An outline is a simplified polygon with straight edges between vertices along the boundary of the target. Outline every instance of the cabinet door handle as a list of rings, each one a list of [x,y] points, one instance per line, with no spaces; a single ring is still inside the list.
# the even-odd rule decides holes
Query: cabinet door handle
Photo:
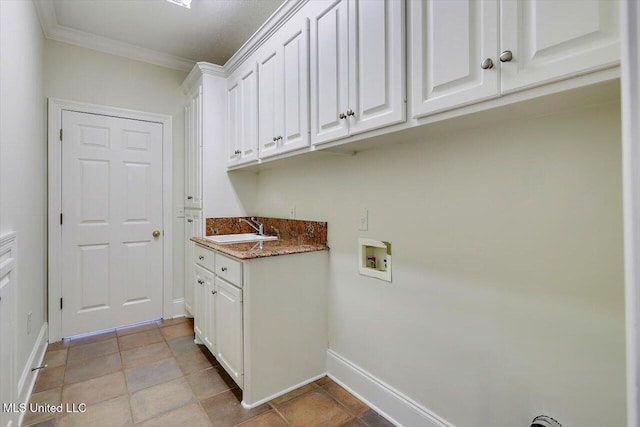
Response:
[[[227,270],[227,268],[225,267],[221,267],[221,271],[224,272],[228,271]]]
[[[188,200],[192,200],[193,198],[193,196],[188,196],[187,198]]]
[[[216,291],[211,291],[211,294],[214,295],[218,292]]]
[[[355,113],[352,109],[348,109],[346,113],[347,116],[354,116],[355,114]]]
[[[512,51],[509,50],[505,50],[500,54],[499,58],[501,62],[510,62],[513,58],[513,56]]]
[[[200,280],[197,281],[197,282],[202,285],[203,283],[204,285],[204,281]]]
[[[187,222],[191,223],[194,221],[192,219],[188,219]]]
[[[492,60],[491,58],[487,58],[483,60],[481,64],[481,68],[484,69],[484,70],[493,68],[494,65]]]
[[[274,136],[273,138],[273,142],[277,141],[278,139],[278,138]]]
[[[198,256],[199,260],[204,260],[204,256],[199,256],[199,258]]]
[[[241,154],[241,150],[236,150],[235,149],[234,154],[238,155]]]
[[[340,120],[341,119],[346,119],[347,116],[345,115],[347,114],[341,113],[339,115]]]

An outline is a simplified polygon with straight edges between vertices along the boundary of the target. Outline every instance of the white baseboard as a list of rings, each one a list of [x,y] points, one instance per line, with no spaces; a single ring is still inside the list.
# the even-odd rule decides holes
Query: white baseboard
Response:
[[[381,415],[396,425],[411,427],[415,426],[434,427],[455,427],[451,423],[422,406],[400,392],[341,356],[332,350],[327,350],[327,370],[329,377],[360,399]]]
[[[172,317],[175,318],[184,317],[186,314],[184,302],[184,298],[180,298],[178,299],[174,299],[172,305]]]
[[[289,392],[304,386],[326,376],[326,372],[319,375],[304,381],[300,383],[288,388],[274,394],[266,398],[260,400],[250,405],[242,401],[241,404],[245,409],[251,409],[261,405],[285,394]]]
[[[48,324],[45,322],[42,326],[36,341],[28,359],[24,365],[18,385],[18,402],[27,404],[31,396],[35,383],[37,375],[37,371],[32,371],[32,368],[39,366],[42,364],[48,343],[47,341],[48,333]],[[23,419],[25,413],[21,412],[18,425],[22,425]]]

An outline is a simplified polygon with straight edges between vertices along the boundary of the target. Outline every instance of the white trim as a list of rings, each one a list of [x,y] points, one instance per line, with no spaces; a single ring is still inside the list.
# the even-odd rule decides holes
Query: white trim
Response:
[[[249,57],[258,49],[280,28],[310,0],[286,0],[260,27],[234,54],[224,65],[224,69],[227,77],[236,69],[243,64],[245,60]]]
[[[15,232],[8,232],[0,237],[0,252],[6,249],[11,249],[12,246],[16,239],[17,233]]]
[[[185,93],[189,93],[193,88],[194,86],[201,78],[205,74],[226,78],[226,74],[223,67],[205,62],[197,62],[181,85],[182,88]]]
[[[191,71],[198,62],[154,50],[123,42],[60,25],[57,20],[53,3],[49,0],[33,0],[36,8],[44,34],[46,38],[100,51],[153,64],[184,71]],[[216,72],[226,77],[231,73],[268,40],[270,36],[289,20],[291,16],[303,7],[309,0],[288,0],[283,3],[235,53],[223,66],[209,64],[217,68]]]
[[[127,43],[111,39],[64,26],[58,24],[53,2],[48,0],[35,0],[34,3],[46,38],[108,53],[182,71],[189,71],[195,65],[194,61]]]
[[[18,403],[28,403],[34,387],[38,371],[32,371],[32,368],[42,365],[48,344],[47,340],[48,330],[48,325],[45,321],[41,328],[38,337],[22,371],[18,386]],[[21,412],[18,425],[22,425],[23,419],[26,412]]]
[[[184,303],[184,298],[177,298],[179,299],[174,299],[172,305],[172,318],[175,318],[186,317],[186,315]]]
[[[172,116],[84,103],[53,98],[49,98],[48,105],[48,249],[48,284],[49,342],[61,341],[61,314],[59,307],[61,292],[61,228],[59,222],[61,207],[61,173],[60,169],[61,157],[59,134],[62,110],[90,113],[160,123],[163,127],[163,242],[163,318],[173,318],[173,261],[172,257],[173,239],[172,197],[173,193],[172,180],[173,176],[172,129]]]
[[[627,427],[640,427],[640,124],[638,120],[640,113],[640,56],[638,49],[640,42],[640,6],[636,1],[628,0],[623,5],[621,12],[622,42],[621,66],[622,127],[623,145],[623,188],[624,210],[625,268],[626,339],[627,397]]]
[[[325,377],[328,374],[323,373],[302,382],[293,386],[276,393],[266,398],[260,400],[251,404],[246,404],[243,399],[241,403],[242,407],[246,409],[251,409],[261,405],[292,391]]]
[[[401,426],[448,427],[455,427],[451,423],[413,400],[332,350],[327,351],[327,370],[329,377],[339,384],[356,397],[365,403],[381,415],[396,425]]]

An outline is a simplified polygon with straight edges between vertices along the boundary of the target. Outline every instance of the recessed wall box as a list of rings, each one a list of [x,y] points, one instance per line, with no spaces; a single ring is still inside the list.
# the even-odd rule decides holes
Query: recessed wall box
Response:
[[[360,274],[391,282],[392,257],[391,256],[391,243],[367,238],[359,238],[359,270]]]

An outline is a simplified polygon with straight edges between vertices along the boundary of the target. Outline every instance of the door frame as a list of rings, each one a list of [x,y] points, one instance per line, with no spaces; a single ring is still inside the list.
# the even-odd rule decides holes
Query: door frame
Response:
[[[53,98],[48,98],[48,215],[48,304],[49,342],[55,342],[62,339],[62,312],[60,308],[60,302],[62,287],[62,231],[60,225],[61,201],[61,166],[62,154],[60,142],[60,127],[63,111],[68,111],[109,116],[158,123],[163,126],[162,139],[163,209],[163,285],[162,318],[173,318],[173,264],[172,201],[173,197],[172,180],[172,116],[91,104]]]

